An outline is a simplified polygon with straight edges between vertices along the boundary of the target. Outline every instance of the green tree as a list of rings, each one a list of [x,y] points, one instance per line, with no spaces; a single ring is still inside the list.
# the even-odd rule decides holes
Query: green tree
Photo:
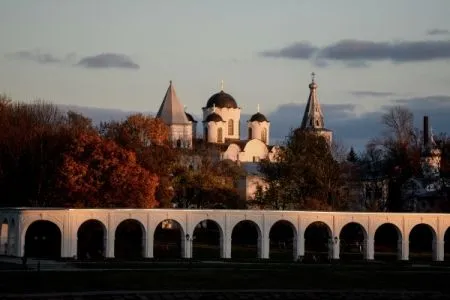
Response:
[[[289,208],[309,210],[320,210],[341,209],[345,203],[340,198],[342,184],[340,163],[334,158],[330,146],[324,138],[312,132],[299,130],[298,129],[291,132],[284,146],[275,161],[276,162],[263,161],[260,166],[260,170],[264,176],[267,186],[264,195],[264,204],[266,208],[281,209],[285,209]]]
[[[352,163],[356,163],[358,160],[358,156],[354,150],[354,149],[352,146],[347,156],[347,161]]]
[[[227,160],[221,160],[219,153],[212,145],[206,145],[196,149],[184,151],[181,157],[180,162],[173,173],[173,184],[175,195],[173,202],[179,207],[187,207],[194,206],[198,208],[212,208],[219,207],[236,208],[241,207],[235,183],[243,173],[242,169],[234,162]]]

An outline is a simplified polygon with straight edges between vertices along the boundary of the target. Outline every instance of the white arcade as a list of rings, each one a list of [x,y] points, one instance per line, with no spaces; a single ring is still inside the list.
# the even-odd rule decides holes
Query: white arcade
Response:
[[[373,260],[377,254],[377,241],[385,239],[385,235],[393,235],[394,243],[393,250],[398,260],[410,260],[410,247],[423,247],[429,250],[430,258],[435,261],[444,261],[444,242],[450,223],[450,215],[446,214],[340,212],[245,210],[194,210],[172,209],[74,209],[52,208],[2,208],[0,212],[0,255],[20,257],[38,255],[52,257],[79,258],[85,255],[93,257],[93,246],[100,256],[108,258],[121,258],[125,252],[143,258],[152,258],[163,256],[165,250],[174,249],[181,258],[196,258],[195,246],[201,236],[202,228],[216,229],[210,232],[216,235],[217,257],[231,260],[235,243],[239,243],[239,232],[248,232],[254,239],[255,258],[266,259],[272,258],[271,249],[277,245],[288,243],[294,260],[303,258],[308,250],[311,240],[317,238],[319,231],[310,231],[315,225],[325,233],[322,243],[330,259],[341,259],[344,251],[343,247],[350,247],[356,243],[343,243],[349,234],[353,234],[362,259]],[[419,231],[428,236],[428,243],[414,241],[414,231]],[[274,243],[273,233],[276,228],[284,233],[285,238]],[[162,237],[163,242],[167,235],[174,239],[175,243],[160,243],[156,241]]]

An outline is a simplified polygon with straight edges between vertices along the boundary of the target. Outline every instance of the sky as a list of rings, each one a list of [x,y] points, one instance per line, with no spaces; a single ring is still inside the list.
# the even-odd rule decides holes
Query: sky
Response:
[[[226,1],[206,0],[151,0],[66,1],[56,0],[2,0],[0,4],[0,93],[5,93],[15,100],[27,102],[42,99],[63,106],[76,107],[95,119],[112,117],[131,112],[156,113],[171,79],[181,101],[193,115],[199,117],[209,97],[220,90],[220,81],[224,80],[224,90],[233,96],[242,110],[242,120],[256,112],[258,104],[270,120],[272,140],[281,139],[300,124],[307,98],[311,72],[315,72],[319,99],[323,107],[326,127],[334,131],[334,136],[345,145],[360,148],[370,139],[381,132],[380,115],[392,105],[404,105],[413,110],[418,127],[424,114],[428,115],[434,132],[450,132],[447,116],[450,110],[450,0],[380,0],[376,1],[332,0],[313,1],[299,0],[230,0]]]

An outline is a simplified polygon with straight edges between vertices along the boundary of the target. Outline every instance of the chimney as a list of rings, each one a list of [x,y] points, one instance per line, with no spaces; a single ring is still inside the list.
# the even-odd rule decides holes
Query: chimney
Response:
[[[429,143],[429,123],[428,116],[424,116],[423,123],[423,138],[424,146],[427,146]]]

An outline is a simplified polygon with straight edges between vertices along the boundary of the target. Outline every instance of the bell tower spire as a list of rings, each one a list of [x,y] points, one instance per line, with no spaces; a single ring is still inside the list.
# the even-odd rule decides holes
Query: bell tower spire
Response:
[[[315,74],[314,71],[311,75],[311,82],[309,85],[310,92],[304,114],[301,126],[302,129],[320,129],[324,128],[324,118],[319,101],[317,95],[317,90],[318,86],[315,82]]]
[[[328,140],[331,142],[331,131],[325,128],[324,120],[324,116],[322,112],[321,106],[319,102],[317,94],[317,90],[318,86],[316,82],[316,75],[313,71],[311,74],[311,82],[308,86],[310,91],[303,117],[300,129],[303,130],[311,130],[320,133],[324,133]]]

